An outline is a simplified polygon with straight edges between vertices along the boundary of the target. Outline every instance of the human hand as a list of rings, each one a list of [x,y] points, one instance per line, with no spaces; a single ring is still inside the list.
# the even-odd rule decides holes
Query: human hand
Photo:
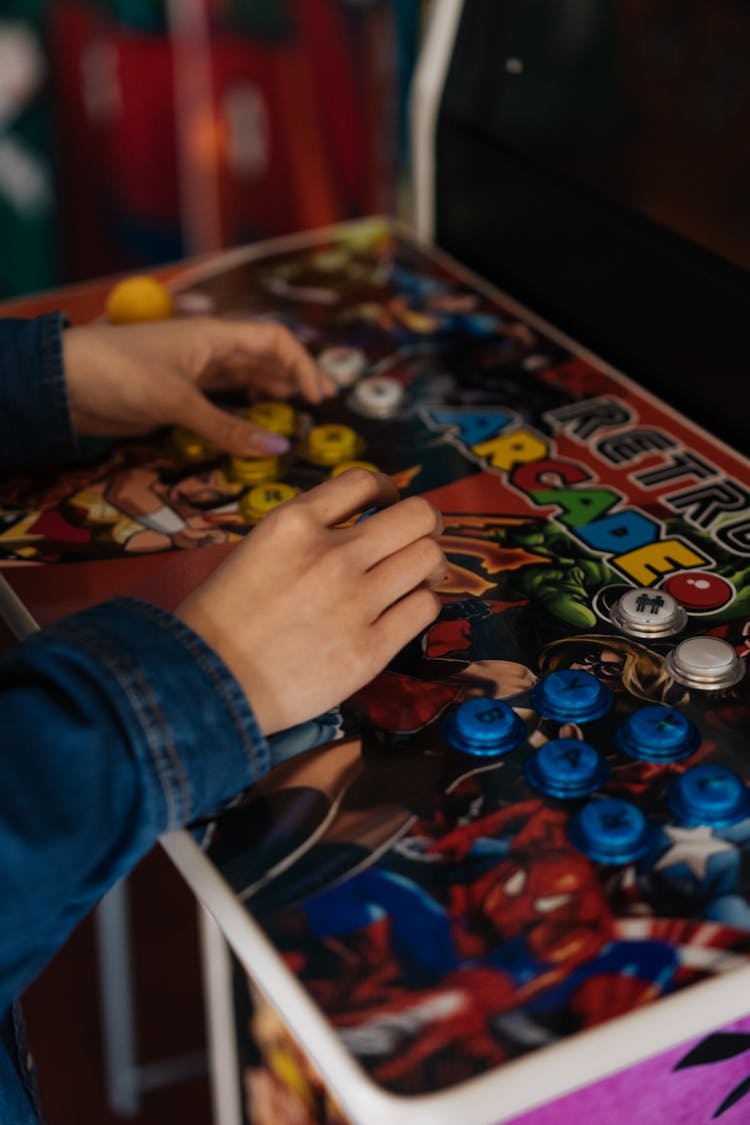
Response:
[[[127,436],[142,434],[161,426],[178,425],[190,429],[217,445],[223,451],[240,457],[284,452],[288,445],[285,439],[215,406],[202,392],[251,387],[273,397],[287,397],[297,391],[313,403],[335,392],[333,381],[323,374],[307,351],[284,326],[269,322],[232,321],[206,317],[122,325],[91,325],[67,328],[63,334],[63,352],[72,422],[77,433],[92,435]]]
[[[412,497],[397,503],[398,493],[388,476],[354,468],[273,510],[198,589],[179,606],[176,613],[219,653],[244,689],[263,732],[269,734],[302,722],[337,705],[372,679],[411,638],[431,623],[440,611],[440,600],[430,587],[439,584],[446,574],[446,560],[436,540],[443,528],[441,514],[423,498]],[[373,506],[383,509],[368,519],[345,527],[336,526]]]

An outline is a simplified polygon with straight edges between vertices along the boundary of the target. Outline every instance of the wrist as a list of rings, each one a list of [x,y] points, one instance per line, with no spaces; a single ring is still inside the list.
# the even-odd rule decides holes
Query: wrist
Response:
[[[220,658],[230,671],[242,690],[248,703],[252,710],[261,733],[267,737],[281,728],[282,724],[274,724],[266,702],[266,694],[263,684],[264,679],[262,669],[253,667],[245,651],[241,651],[231,632],[217,624],[216,615],[206,611],[199,596],[191,595],[174,610],[174,615],[200,637],[207,646]]]

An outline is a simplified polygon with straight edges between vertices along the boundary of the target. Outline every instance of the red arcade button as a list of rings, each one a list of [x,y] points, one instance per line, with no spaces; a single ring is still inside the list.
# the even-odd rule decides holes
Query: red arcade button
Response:
[[[706,612],[719,609],[731,600],[735,592],[733,586],[724,578],[716,574],[708,572],[683,572],[674,575],[664,582],[662,589],[676,599],[687,611]]]

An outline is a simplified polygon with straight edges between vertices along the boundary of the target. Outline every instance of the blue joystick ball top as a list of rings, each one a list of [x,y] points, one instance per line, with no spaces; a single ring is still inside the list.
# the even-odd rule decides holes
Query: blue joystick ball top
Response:
[[[510,706],[502,701],[489,698],[477,698],[463,703],[448,716],[444,729],[445,738],[455,748],[479,756],[504,754],[514,749],[522,742],[525,735],[525,727],[521,719]]]
[[[714,827],[727,827],[750,815],[750,795],[742,779],[731,770],[712,764],[702,764],[689,769],[671,784],[668,794],[669,804],[681,822],[693,826],[702,825]]]
[[[571,799],[589,795],[601,787],[609,775],[609,768],[596,750],[588,743],[577,739],[559,738],[544,743],[535,754],[526,761],[524,768],[526,778],[530,785],[547,795],[563,799]]]
[[[539,680],[531,694],[532,705],[541,715],[561,721],[584,722],[598,718],[607,712],[612,704],[612,697],[608,688],[602,684],[590,673],[575,669],[562,669],[554,672]]]
[[[652,845],[653,833],[643,814],[634,804],[615,798],[602,798],[588,803],[574,814],[569,824],[569,836],[574,845],[590,858],[600,863],[621,865],[629,863],[645,855]]]
[[[661,705],[641,707],[618,729],[617,738],[620,747],[630,756],[639,759],[658,761],[675,761],[690,755],[701,742],[699,731],[681,711]]]

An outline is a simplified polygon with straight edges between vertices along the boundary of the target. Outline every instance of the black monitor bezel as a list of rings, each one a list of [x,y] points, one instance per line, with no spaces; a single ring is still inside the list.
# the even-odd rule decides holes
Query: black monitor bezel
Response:
[[[434,238],[437,244],[706,428],[747,454],[750,428],[750,397],[747,393],[748,348],[746,326],[750,326],[750,274],[661,225],[617,205],[541,165],[525,154],[451,115],[445,96],[440,102],[435,131]],[[458,80],[455,52],[447,72],[446,87]]]

